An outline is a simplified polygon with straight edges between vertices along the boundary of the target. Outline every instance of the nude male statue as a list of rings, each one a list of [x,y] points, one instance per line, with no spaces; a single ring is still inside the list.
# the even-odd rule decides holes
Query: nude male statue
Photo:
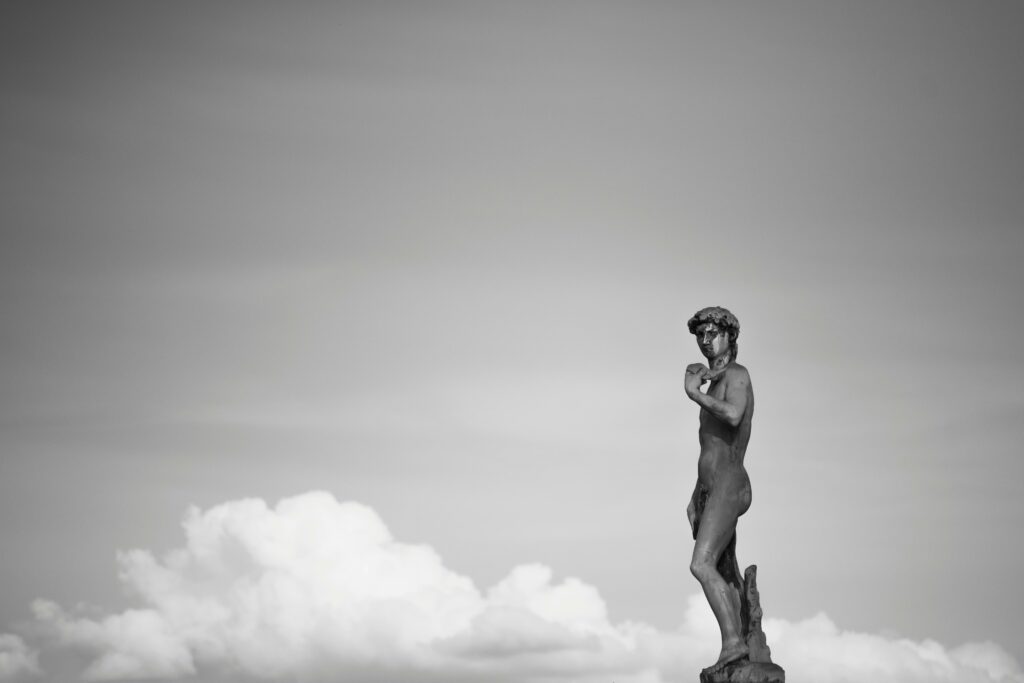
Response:
[[[736,362],[739,322],[731,312],[721,307],[710,307],[697,312],[687,323],[709,365],[695,363],[687,366],[684,383],[687,396],[700,406],[698,478],[687,512],[695,542],[690,570],[700,583],[721,630],[722,646],[718,661],[704,672],[717,670],[748,655],[748,646],[744,639],[741,613],[743,582],[735,556],[737,519],[747,511],[751,503],[750,481],[744,466],[744,458],[750,434],[754,405],[753,391],[747,369]],[[705,393],[699,391],[703,384],[711,381]]]

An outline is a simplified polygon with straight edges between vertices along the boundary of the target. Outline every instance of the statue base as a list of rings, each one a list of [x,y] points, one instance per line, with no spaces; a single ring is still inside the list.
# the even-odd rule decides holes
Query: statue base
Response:
[[[700,676],[700,683],[785,683],[785,672],[779,665],[768,662],[753,662],[743,659],[725,665],[717,669],[713,667],[713,671],[702,672]]]

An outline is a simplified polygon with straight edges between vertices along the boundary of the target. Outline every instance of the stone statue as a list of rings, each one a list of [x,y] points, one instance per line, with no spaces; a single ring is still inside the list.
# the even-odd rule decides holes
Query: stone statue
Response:
[[[687,323],[709,365],[695,363],[687,366],[684,384],[687,396],[700,406],[698,478],[687,512],[695,543],[690,570],[700,583],[721,630],[722,647],[718,660],[701,673],[701,683],[783,683],[784,670],[771,662],[770,653],[760,626],[761,613],[756,585],[756,566],[749,567],[744,575],[740,574],[735,552],[737,520],[751,505],[751,489],[744,463],[754,409],[753,391],[748,370],[736,362],[740,322],[731,312],[721,307],[710,307],[697,312]],[[704,394],[699,390],[708,381],[709,385]]]

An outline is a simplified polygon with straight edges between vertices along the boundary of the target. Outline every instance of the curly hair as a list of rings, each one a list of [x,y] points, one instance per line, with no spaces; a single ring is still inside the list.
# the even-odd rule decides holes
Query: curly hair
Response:
[[[727,309],[722,307],[715,306],[702,309],[689,318],[687,325],[691,334],[695,334],[698,326],[705,323],[713,323],[723,330],[729,335],[731,356],[734,362],[738,353],[738,338],[740,331],[740,324],[736,316]]]

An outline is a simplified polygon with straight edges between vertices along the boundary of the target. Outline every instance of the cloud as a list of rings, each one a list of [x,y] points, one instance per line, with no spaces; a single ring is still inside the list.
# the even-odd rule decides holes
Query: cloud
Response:
[[[1024,678],[1019,666],[1009,654],[993,643],[969,643],[949,651],[934,640],[916,641],[841,630],[824,613],[796,623],[767,618],[764,626],[775,659],[784,664],[794,680],[831,681],[835,683],[857,683],[870,680],[875,683],[926,683],[953,682],[958,683],[1023,682]]]
[[[52,602],[36,601],[33,611],[61,643],[95,655],[83,674],[89,679],[176,678],[203,672],[238,672],[258,678],[330,676],[340,670],[390,667],[416,672],[466,674],[517,671],[575,673],[636,668],[622,663],[635,648],[635,634],[627,627],[612,626],[597,590],[573,578],[555,584],[550,570],[539,565],[519,566],[484,596],[469,578],[448,570],[431,547],[398,543],[372,508],[354,503],[340,503],[327,493],[310,493],[280,501],[273,509],[260,500],[231,501],[204,512],[190,509],[184,521],[186,545],[158,560],[148,551],[136,550],[119,554],[120,579],[144,607],[98,618],[71,614]]]
[[[11,634],[0,634],[0,681],[16,681],[34,677],[41,673],[38,661],[38,653],[30,649],[19,636]]]
[[[519,566],[484,593],[470,579],[447,568],[432,547],[397,542],[374,510],[356,503],[336,501],[329,493],[313,492],[281,500],[273,509],[260,499],[231,501],[204,511],[191,508],[184,519],[185,545],[159,559],[146,550],[135,550],[119,554],[120,580],[140,604],[138,608],[97,616],[39,600],[32,606],[48,647],[55,651],[74,650],[88,656],[82,677],[89,680],[170,679],[336,680],[345,673],[366,681],[408,682],[481,680],[532,683],[547,681],[653,683],[689,680],[717,654],[717,626],[701,595],[691,597],[681,625],[669,633],[635,622],[612,623],[598,590],[575,577],[556,581],[550,568],[536,564]],[[1024,683],[1018,664],[996,644],[967,644],[951,651],[932,641],[916,642],[841,631],[823,614],[796,623],[767,619],[765,625],[773,651],[793,679],[836,683],[871,680],[875,683],[946,681],[961,683]],[[35,657],[18,637],[0,638],[0,672],[9,660],[27,674],[38,670]]]

